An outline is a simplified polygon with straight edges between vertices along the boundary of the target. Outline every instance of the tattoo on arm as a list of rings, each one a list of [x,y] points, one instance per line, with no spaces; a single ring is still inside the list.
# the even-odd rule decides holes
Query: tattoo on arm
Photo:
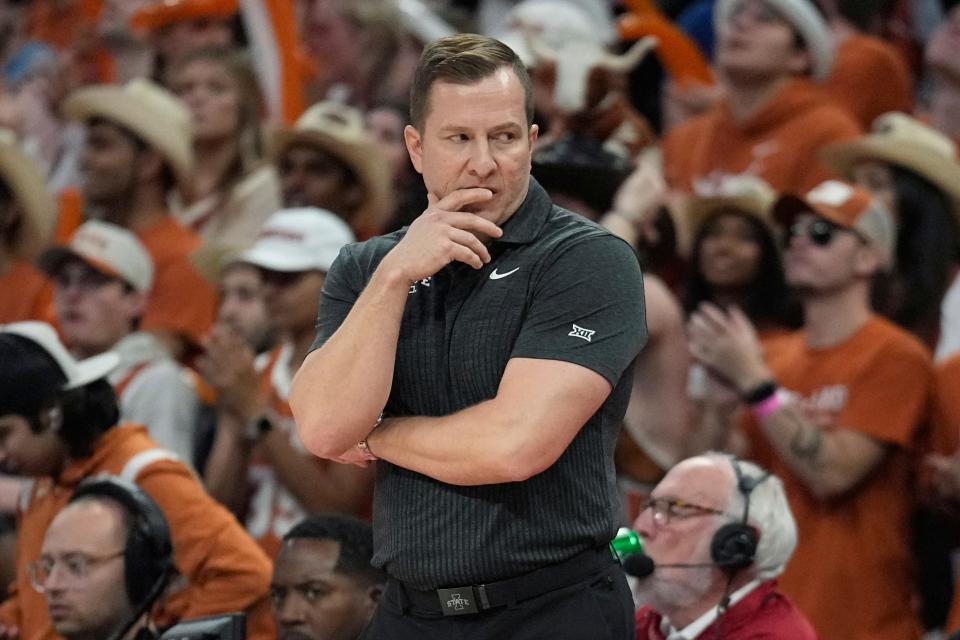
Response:
[[[800,460],[813,467],[819,467],[822,462],[820,458],[823,442],[823,435],[820,428],[799,418],[791,412],[788,416],[795,427],[790,443],[790,451]]]

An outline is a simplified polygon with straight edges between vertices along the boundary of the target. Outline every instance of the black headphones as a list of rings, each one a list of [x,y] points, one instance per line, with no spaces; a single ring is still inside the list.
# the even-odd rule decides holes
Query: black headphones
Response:
[[[731,573],[746,568],[753,563],[759,539],[759,531],[748,523],[751,492],[769,477],[771,473],[765,472],[759,477],[751,478],[744,475],[737,458],[731,456],[730,461],[736,476],[737,486],[744,499],[744,511],[740,521],[723,525],[715,533],[711,542],[711,557],[715,565]]]
[[[162,593],[173,573],[172,553],[173,549],[168,524],[162,510],[150,497],[133,483],[116,476],[101,475],[86,479],[79,484],[70,499],[71,503],[85,497],[98,496],[110,499],[120,504],[130,517],[131,524],[124,551],[124,563],[125,586],[131,604],[135,610],[146,610]]]

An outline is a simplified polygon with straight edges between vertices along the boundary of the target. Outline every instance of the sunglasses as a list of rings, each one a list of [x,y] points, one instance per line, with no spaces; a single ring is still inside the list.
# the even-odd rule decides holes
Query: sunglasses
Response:
[[[826,220],[820,219],[807,223],[795,222],[786,228],[784,235],[783,242],[784,246],[789,246],[791,242],[795,237],[806,236],[809,241],[816,246],[823,247],[829,245],[832,241],[836,234],[844,232],[849,233],[856,233],[851,230],[844,228]]]

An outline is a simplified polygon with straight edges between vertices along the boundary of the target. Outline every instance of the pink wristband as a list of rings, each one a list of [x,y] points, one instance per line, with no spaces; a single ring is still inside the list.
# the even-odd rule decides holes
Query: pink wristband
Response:
[[[750,406],[751,412],[754,418],[759,422],[779,410],[783,405],[782,399],[779,390],[777,390],[767,398],[760,402]]]

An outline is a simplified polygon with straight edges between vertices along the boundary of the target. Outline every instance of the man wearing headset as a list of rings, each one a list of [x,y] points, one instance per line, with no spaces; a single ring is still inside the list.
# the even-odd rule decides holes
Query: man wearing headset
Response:
[[[22,491],[17,513],[16,576],[9,596],[0,607],[0,639],[51,640],[58,638],[44,595],[36,591],[29,570],[43,554],[42,543],[48,526],[84,480],[104,474],[117,475],[137,485],[159,505],[169,525],[176,575],[155,613],[161,626],[182,620],[239,611],[246,612],[247,639],[264,640],[274,637],[268,597],[270,561],[233,516],[209,496],[189,466],[151,440],[143,426],[120,422],[116,397],[106,377],[120,360],[113,351],[78,361],[66,351],[52,327],[35,321],[0,326],[0,468],[30,479]]]
[[[172,547],[168,525],[159,506],[135,485],[113,476],[93,477],[81,483],[67,505],[57,514],[45,534],[40,557],[30,565],[29,572],[33,587],[44,595],[52,624],[56,632],[68,640],[83,640],[131,638],[137,640],[155,637],[152,622],[142,614],[158,599],[171,577]]]
[[[780,480],[751,463],[713,452],[678,462],[655,488],[633,526],[644,540],[644,554],[624,560],[626,570],[640,579],[633,589],[640,607],[636,615],[638,640],[701,640],[770,637],[813,640],[817,637],[811,625],[787,597],[778,591],[775,578],[782,572],[796,545],[797,529]]]

